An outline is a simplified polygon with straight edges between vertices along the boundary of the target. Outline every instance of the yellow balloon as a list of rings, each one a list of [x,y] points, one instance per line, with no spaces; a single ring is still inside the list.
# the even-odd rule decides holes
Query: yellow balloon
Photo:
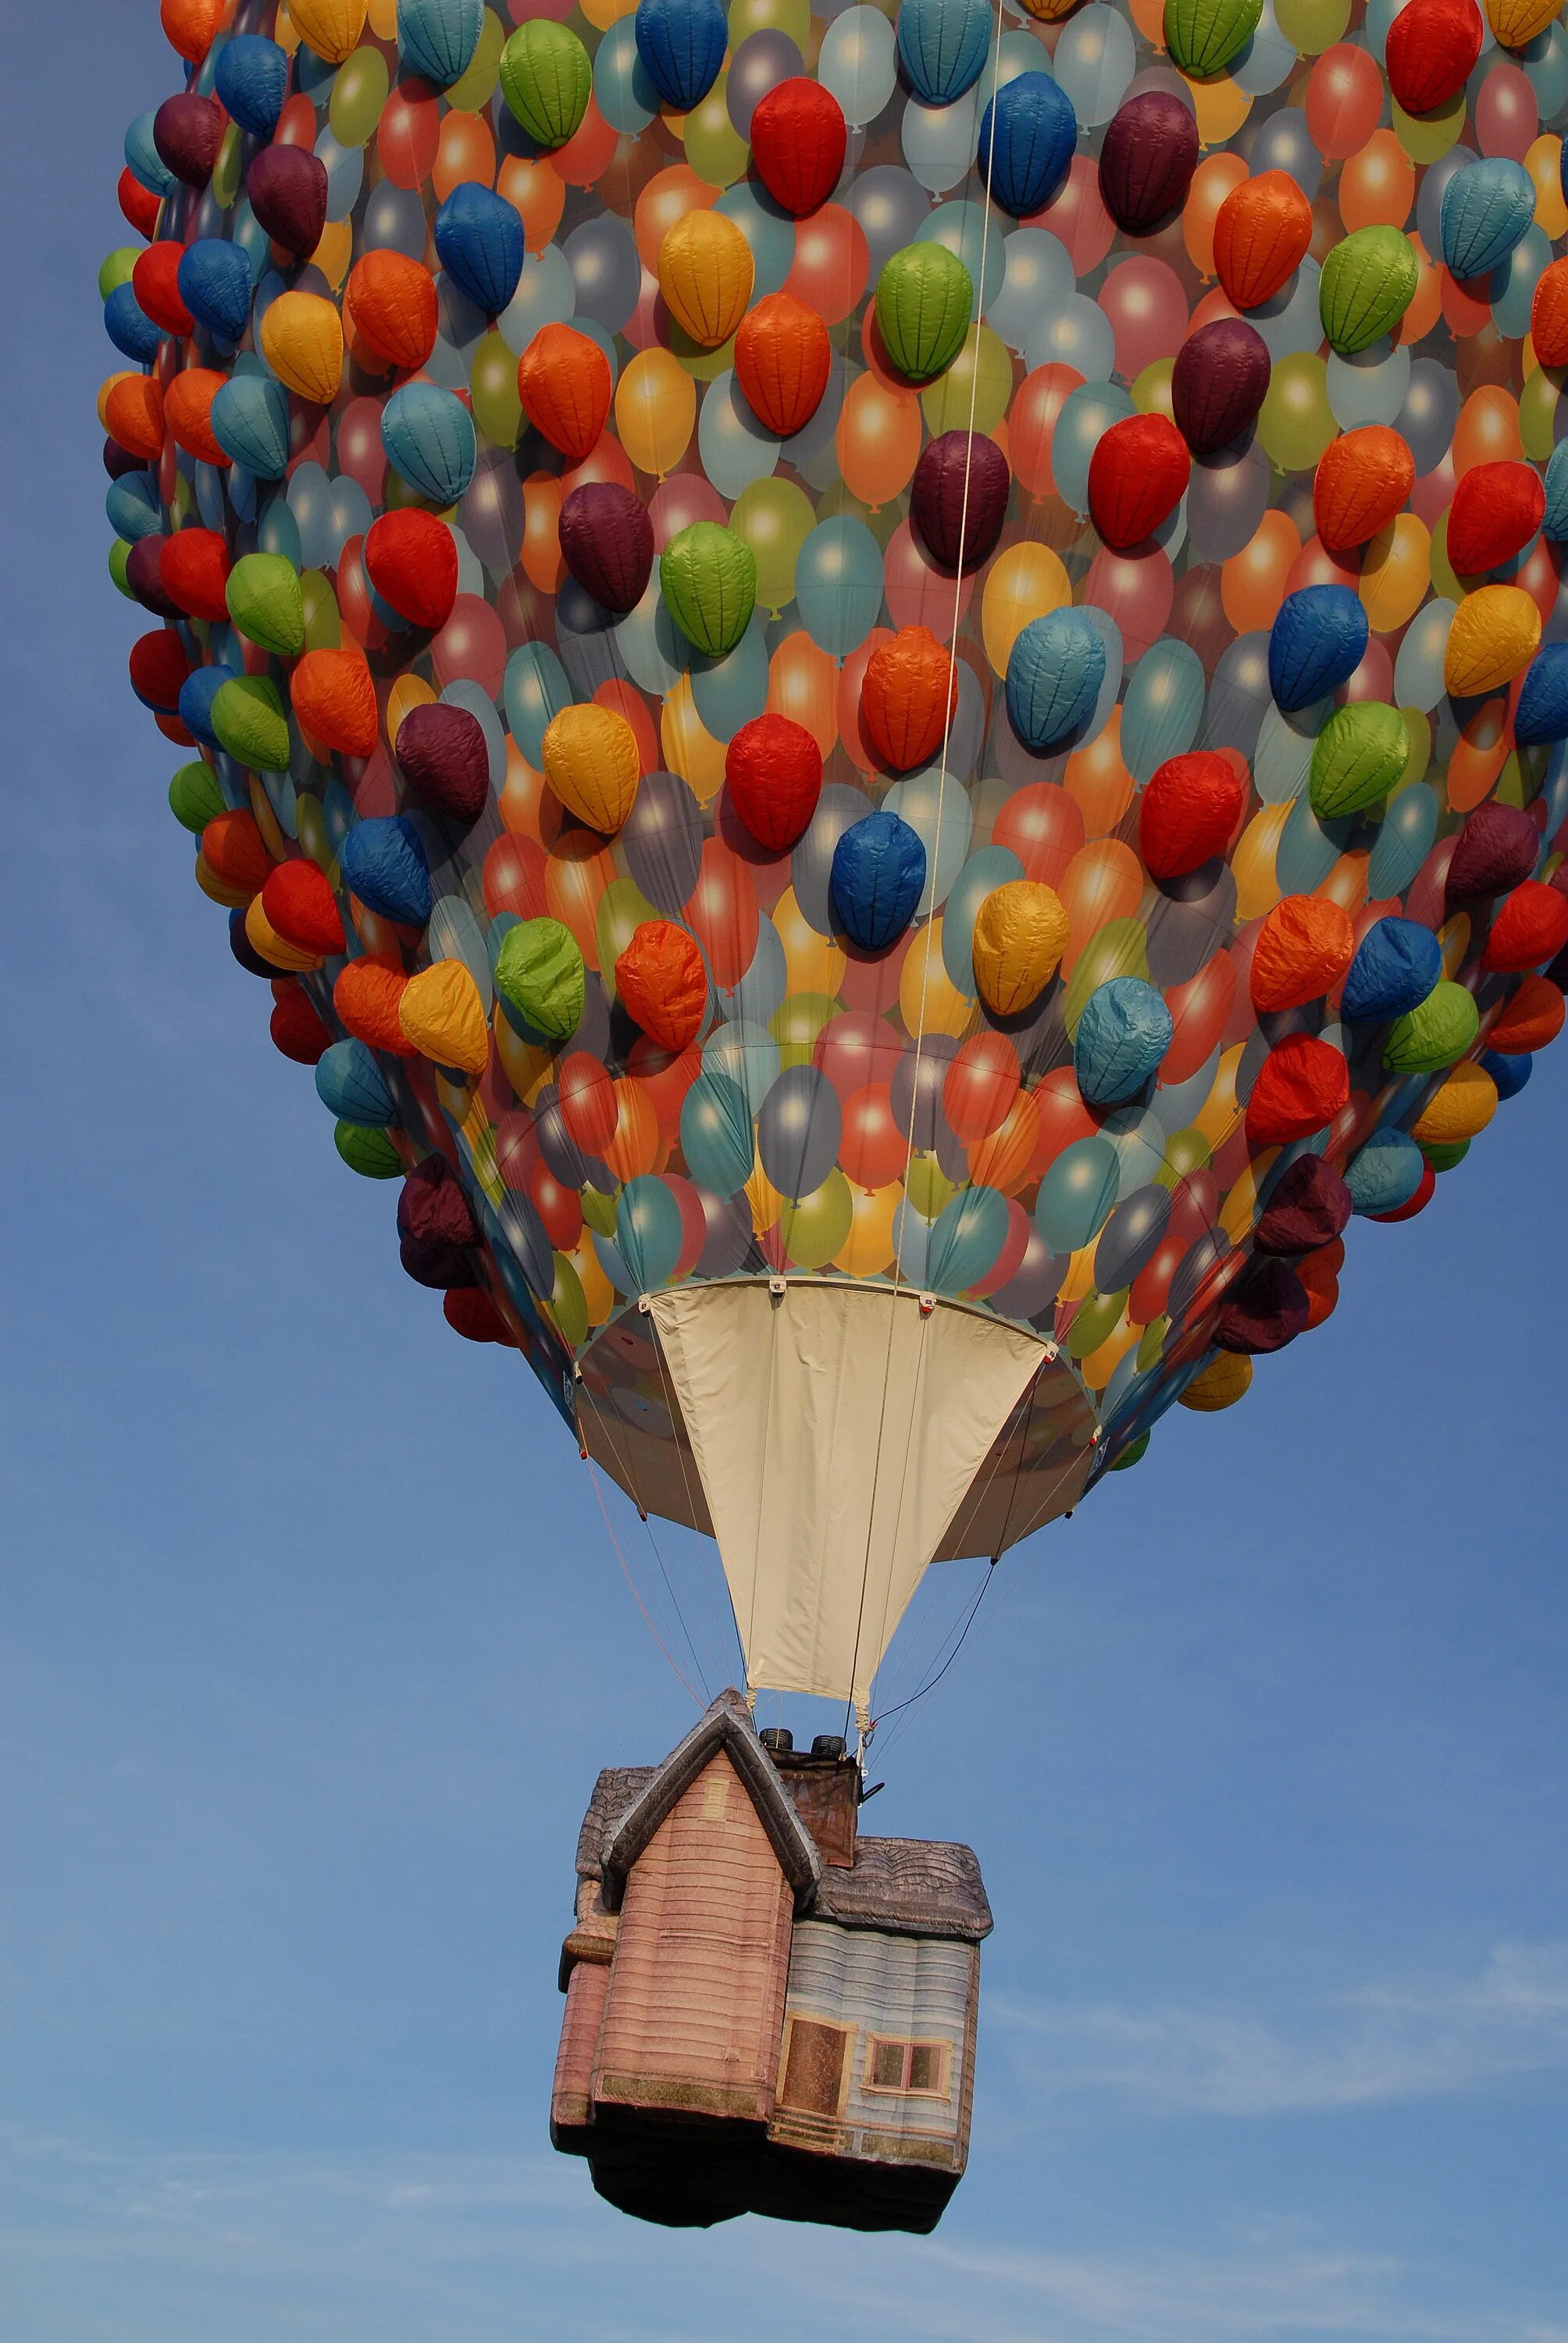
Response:
[[[691,438],[696,418],[696,393],[693,382],[669,350],[654,347],[635,356],[622,371],[615,395],[617,430],[628,458],[639,469],[662,478],[678,464]]]
[[[316,971],[323,965],[320,957],[290,943],[277,934],[265,915],[261,896],[257,893],[247,906],[244,923],[246,939],[257,953],[273,966],[286,972]]]
[[[554,1077],[555,1055],[549,1046],[528,1042],[516,1031],[498,1002],[492,1021],[498,1053],[504,1071],[518,1098],[527,1105],[531,1105],[538,1092]]]
[[[1338,434],[1338,427],[1328,399],[1326,362],[1312,353],[1293,353],[1276,362],[1257,424],[1258,437],[1275,468],[1289,472],[1312,471]]]
[[[850,1186],[841,1171],[835,1166],[819,1187],[797,1202],[787,1202],[780,1215],[779,1230],[791,1266],[809,1271],[825,1268],[835,1257],[849,1235],[853,1218],[853,1202]]]
[[[717,795],[725,779],[726,747],[707,731],[698,712],[689,674],[681,674],[673,689],[665,695],[660,716],[660,739],[667,769],[684,780],[704,807]]]
[[[589,1233],[585,1230],[578,1245],[562,1257],[570,1262],[580,1286],[590,1327],[600,1325],[612,1314],[616,1302],[614,1289],[600,1264]]]
[[[1246,120],[1253,100],[1227,74],[1206,80],[1185,79],[1193,102],[1201,146],[1207,148],[1221,145],[1233,136]]]
[[[298,35],[324,62],[341,65],[358,45],[367,12],[367,0],[288,0],[287,13]]]
[[[324,297],[292,289],[280,295],[266,310],[260,329],[261,353],[271,370],[286,387],[309,401],[326,406],[336,397],[341,377],[344,350],[341,322],[337,307]]]
[[[920,1031],[961,1037],[977,1019],[974,1004],[954,987],[944,968],[941,944],[942,919],[938,916],[915,935],[904,958],[900,979],[900,1007],[906,1029],[911,1034]]]
[[[733,220],[711,209],[694,209],[686,213],[666,232],[659,247],[658,267],[659,286],[670,312],[696,344],[713,350],[732,338],[749,304],[755,267],[746,236]]]
[[[729,526],[747,542],[756,559],[758,571],[757,592],[759,603],[775,618],[794,598],[796,566],[801,548],[816,524],[816,514],[809,498],[799,486],[784,478],[769,477],[746,488],[732,507]]]
[[[353,228],[351,220],[327,223],[311,258],[311,265],[319,270],[336,290],[340,291],[353,259]]]
[[[473,57],[463,75],[443,93],[449,111],[480,113],[489,105],[498,85],[500,58],[508,35],[493,7],[485,9],[480,35]]]
[[[1525,167],[1534,184],[1536,194],[1534,222],[1551,240],[1568,233],[1568,202],[1564,201],[1560,175],[1561,137],[1545,133],[1533,141],[1524,159]]]
[[[850,1186],[850,1224],[835,1257],[835,1266],[849,1276],[869,1279],[890,1267],[894,1254],[893,1221],[904,1191],[900,1182],[895,1182],[877,1191],[869,1192]]]
[[[1446,689],[1454,697],[1473,697],[1502,689],[1522,672],[1539,647],[1543,622],[1537,606],[1524,588],[1502,585],[1485,585],[1466,598],[1456,611],[1445,654],[1444,680]]]
[[[1494,1080],[1481,1065],[1463,1061],[1453,1068],[1411,1129],[1418,1142],[1451,1144],[1473,1138],[1491,1122],[1499,1100]]]
[[[488,1060],[489,1036],[485,1010],[473,977],[462,961],[443,959],[414,976],[404,989],[398,1002],[399,1024],[405,1039],[431,1062],[475,1075],[483,1071]]]
[[[1093,1391],[1103,1391],[1117,1365],[1140,1339],[1141,1329],[1131,1322],[1124,1309],[1109,1335],[1092,1351],[1080,1360],[1080,1370],[1087,1385]]]
[[[1235,1044],[1222,1054],[1208,1097],[1191,1124],[1208,1141],[1211,1151],[1220,1148],[1233,1130],[1242,1111],[1236,1094],[1244,1044]]]
[[[743,1186],[751,1212],[754,1233],[762,1234],[777,1223],[788,1200],[771,1184],[759,1161]]]
[[[1462,85],[1453,96],[1429,115],[1409,115],[1395,99],[1390,99],[1392,126],[1404,153],[1410,161],[1421,167],[1440,159],[1457,142],[1463,130],[1468,114],[1469,92]]]
[[[1357,588],[1373,632],[1391,633],[1406,625],[1424,598],[1432,578],[1432,538],[1424,524],[1414,514],[1401,513],[1369,542]]]
[[[368,44],[357,49],[344,62],[333,80],[328,109],[328,126],[334,138],[344,147],[364,147],[375,133],[389,94],[390,78],[387,62],[378,48]]]
[[[992,433],[1006,412],[1013,389],[1012,360],[1005,346],[989,327],[971,323],[963,347],[942,376],[921,394],[921,405],[930,432],[934,437],[950,430],[970,428],[971,419],[976,431]]]
[[[1506,48],[1521,49],[1546,29],[1561,14],[1564,0],[1487,0],[1486,14],[1496,40]]]
[[[1279,29],[1284,39],[1302,55],[1316,55],[1341,40],[1349,23],[1351,12],[1350,0],[1278,0],[1275,13]]]
[[[1154,360],[1141,371],[1131,385],[1131,395],[1135,410],[1141,413],[1158,413],[1173,421],[1172,383],[1174,365],[1172,357]]]
[[[806,920],[792,888],[787,889],[771,915],[785,957],[788,997],[809,994],[836,998],[847,964],[846,955],[831,939],[820,934]]]
[[[1549,461],[1558,439],[1557,418],[1562,396],[1558,377],[1543,368],[1534,356],[1533,344],[1527,340],[1525,346],[1528,366],[1519,401],[1519,424],[1521,441],[1525,455],[1539,463]]]
[[[1444,974],[1451,980],[1457,980],[1470,948],[1472,923],[1468,914],[1461,912],[1452,915],[1437,931]]]
[[[996,675],[1003,677],[1015,639],[1029,621],[1071,603],[1071,584],[1059,555],[1040,543],[1027,541],[1013,546],[994,562],[987,578],[982,598],[981,626],[988,658]]]
[[[1054,972],[1069,940],[1069,918],[1055,890],[1044,883],[1020,880],[999,885],[982,901],[976,918],[971,948],[972,963],[979,995],[995,1016],[1018,1015],[1037,999]]]
[[[609,835],[619,830],[631,811],[640,779],[640,763],[635,733],[625,716],[590,702],[571,705],[553,717],[544,731],[542,751],[545,776],[554,794],[567,809],[593,828]]]
[[[1292,809],[1292,800],[1264,807],[1250,822],[1232,855],[1231,867],[1237,888],[1237,918],[1245,922],[1263,916],[1282,900],[1283,891],[1274,878],[1279,844]]]
[[[1250,1387],[1253,1371],[1251,1358],[1241,1353],[1220,1353],[1201,1369],[1181,1393],[1179,1403],[1195,1412],[1217,1412],[1231,1405],[1243,1397]]]
[[[487,440],[502,449],[514,448],[522,428],[522,410],[518,387],[518,361],[497,330],[483,335],[475,345],[470,366],[470,391],[474,418]]]

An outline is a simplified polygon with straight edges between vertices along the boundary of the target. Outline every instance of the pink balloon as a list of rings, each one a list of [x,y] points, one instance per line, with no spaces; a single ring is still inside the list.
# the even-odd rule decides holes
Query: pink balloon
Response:
[[[884,592],[894,627],[924,626],[944,644],[951,641],[955,628],[955,612],[960,619],[972,599],[975,579],[972,571],[960,581],[934,567],[929,560],[908,519],[892,534],[884,558]]]
[[[1045,228],[1056,236],[1067,248],[1076,276],[1086,276],[1104,259],[1115,237],[1115,226],[1100,196],[1097,161],[1086,156],[1075,156],[1068,175],[1051,201],[1025,225]]]
[[[1315,534],[1307,540],[1287,574],[1284,589],[1287,595],[1312,585],[1331,584],[1345,586],[1354,592],[1360,582],[1360,556],[1352,556],[1353,566],[1347,566],[1328,551]]]
[[[657,549],[662,551],[673,537],[688,526],[699,521],[728,522],[727,508],[718,492],[701,473],[690,472],[671,475],[656,490],[648,504]]]
[[[1518,65],[1500,61],[1493,65],[1473,104],[1477,141],[1484,156],[1508,158],[1523,164],[1540,129],[1539,109],[1535,93],[1527,75]]]
[[[387,462],[380,430],[381,401],[362,397],[350,401],[338,418],[337,427],[337,470],[361,487],[374,508],[382,505]]]
[[[1162,549],[1155,547],[1128,556],[1103,547],[1095,557],[1085,581],[1082,600],[1112,617],[1121,633],[1126,664],[1132,665],[1165,632],[1172,607],[1174,577],[1171,562]]]
[[[1156,359],[1173,357],[1188,335],[1188,304],[1181,280],[1167,262],[1141,256],[1126,259],[1112,268],[1096,297],[1115,334],[1117,369],[1130,383]]]
[[[1359,666],[1348,679],[1344,688],[1347,702],[1368,700],[1392,704],[1393,697],[1393,664],[1391,653],[1381,637],[1374,635],[1370,638],[1366,650]]]
[[[441,689],[460,678],[477,681],[491,699],[500,699],[508,650],[504,627],[495,608],[478,595],[458,594],[447,624],[431,642],[431,653],[436,680]]]

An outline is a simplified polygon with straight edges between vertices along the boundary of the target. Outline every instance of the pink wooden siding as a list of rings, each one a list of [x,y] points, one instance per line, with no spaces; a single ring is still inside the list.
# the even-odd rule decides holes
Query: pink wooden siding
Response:
[[[590,2120],[589,2095],[592,2069],[610,1974],[608,1965],[579,1960],[572,1970],[567,1986],[566,2008],[552,2090],[551,2120],[558,2127],[581,2126]]]
[[[767,2121],[772,2111],[790,1945],[792,1897],[761,1824],[728,1757],[720,1751],[705,1766],[639,1856],[628,1882],[592,2082],[592,2097],[601,2103],[662,2107]]]

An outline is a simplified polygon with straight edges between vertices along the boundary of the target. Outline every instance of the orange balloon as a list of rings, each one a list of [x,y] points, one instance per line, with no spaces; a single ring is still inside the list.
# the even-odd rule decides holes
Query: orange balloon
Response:
[[[1182,235],[1190,258],[1206,282],[1217,274],[1215,235],[1217,218],[1226,201],[1248,178],[1247,166],[1239,156],[1221,152],[1203,159],[1195,171],[1182,211]]]
[[[1407,238],[1417,263],[1418,273],[1416,290],[1396,332],[1395,339],[1398,346],[1411,346],[1423,339],[1438,321],[1442,307],[1442,272],[1432,262],[1419,236],[1412,232]]]
[[[828,202],[815,214],[797,223],[795,259],[782,289],[819,315],[827,326],[840,323],[851,314],[865,291],[869,275],[869,251],[865,234],[855,216],[843,206]]]
[[[851,495],[874,510],[901,492],[912,476],[921,446],[922,418],[919,397],[911,391],[885,387],[869,373],[856,379],[844,400],[835,435],[841,478]]]
[[[178,55],[189,64],[201,63],[225,15],[225,0],[161,0],[160,17],[163,32]]]
[[[497,162],[495,142],[487,119],[481,114],[449,111],[443,119],[432,179],[437,195],[443,202],[459,184],[477,183],[488,188],[494,185]]]
[[[950,653],[924,626],[902,627],[875,651],[867,665],[860,689],[859,719],[862,736],[879,765],[905,773],[925,764],[935,755],[957,706],[958,680]]]
[[[345,290],[345,307],[354,329],[381,361],[407,372],[423,367],[433,351],[438,326],[438,305],[434,281],[421,262],[387,248],[366,252],[354,265]]]
[[[1402,509],[1415,482],[1414,459],[1404,438],[1390,426],[1372,424],[1347,432],[1331,443],[1317,465],[1313,486],[1313,513],[1322,544],[1332,553],[1342,554],[1368,542]]]
[[[1215,268],[1230,299],[1241,309],[1259,306],[1282,288],[1308,252],[1313,231],[1312,206],[1302,190],[1285,172],[1273,169],[1237,186],[1223,202],[1214,223],[1212,239]]]
[[[545,863],[545,887],[548,914],[570,930],[588,966],[598,971],[597,914],[604,891],[618,874],[608,849],[598,834],[579,826],[565,832],[549,848]]]
[[[557,321],[538,329],[518,362],[518,397],[529,421],[553,447],[575,463],[586,458],[600,436],[609,413],[611,388],[610,365],[601,347],[588,336]]]
[[[1343,162],[1337,193],[1340,210],[1347,233],[1375,224],[1402,227],[1415,198],[1415,170],[1392,129],[1375,130],[1363,146]]]
[[[1070,940],[1061,965],[1063,975],[1070,975],[1079,957],[1101,927],[1112,920],[1132,918],[1144,894],[1144,874],[1137,853],[1121,840],[1104,839],[1085,845],[1073,859],[1058,890],[1070,921]]]
[[[1286,512],[1271,509],[1264,513],[1250,543],[1221,565],[1221,602],[1226,617],[1238,634],[1271,628],[1288,588],[1290,572],[1302,549],[1301,532]]]
[[[788,635],[775,650],[769,662],[767,711],[787,717],[811,733],[824,757],[828,757],[838,739],[837,702],[838,674],[833,659],[802,630]]]
[[[164,417],[177,444],[196,459],[217,468],[226,468],[231,460],[214,435],[210,420],[212,403],[228,377],[216,369],[189,368],[176,376],[165,391]]]
[[[694,209],[711,209],[722,191],[701,181],[687,164],[678,164],[658,173],[650,178],[637,199],[634,214],[634,236],[643,266],[651,274],[657,274],[658,253],[666,233],[681,218]]]
[[[1463,403],[1455,430],[1452,451],[1455,475],[1461,477],[1477,463],[1497,460],[1523,460],[1524,453],[1519,428],[1517,400],[1502,387],[1488,385],[1476,388]]]
[[[558,523],[563,498],[560,480],[546,473],[534,473],[523,483],[524,528],[520,562],[529,581],[543,593],[555,595],[567,571],[558,541]]]
[[[1082,813],[1086,839],[1092,840],[1107,836],[1116,829],[1132,802],[1136,785],[1123,760],[1121,746],[1121,709],[1119,704],[1096,739],[1069,757],[1062,784]]]
[[[1446,787],[1450,810],[1466,813],[1489,798],[1513,746],[1507,721],[1507,699],[1501,697],[1486,700],[1464,727],[1450,758]]]
[[[155,463],[162,454],[164,431],[162,390],[154,377],[126,372],[111,381],[100,401],[100,418],[108,436],[128,453]]]
[[[783,439],[802,429],[819,406],[829,377],[832,352],[826,326],[815,313],[786,293],[766,296],[745,316],[734,339],[735,375],[749,406],[766,429]]]
[[[653,1170],[660,1151],[660,1134],[658,1111],[645,1086],[634,1079],[622,1078],[613,1083],[617,1112],[615,1131],[604,1151],[604,1160],[620,1181],[627,1182]]]
[[[558,173],[552,169],[548,159],[509,156],[501,165],[496,190],[515,206],[522,220],[527,251],[536,256],[552,241],[565,207],[566,187]]]

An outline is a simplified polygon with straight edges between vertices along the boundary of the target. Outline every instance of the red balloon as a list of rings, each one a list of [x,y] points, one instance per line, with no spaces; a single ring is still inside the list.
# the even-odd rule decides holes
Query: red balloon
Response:
[[[1027,879],[1060,889],[1073,859],[1085,842],[1084,817],[1078,804],[1060,784],[1039,781],[1012,791],[992,826],[991,843],[1007,848],[1018,856]]]
[[[1350,1101],[1349,1077],[1345,1058],[1332,1045],[1306,1033],[1289,1034],[1271,1051],[1260,1070],[1246,1109],[1245,1140],[1252,1147],[1283,1144],[1310,1135],[1331,1122]]]
[[[769,194],[781,208],[799,219],[819,210],[838,183],[847,150],[847,127],[842,109],[831,93],[818,81],[799,75],[778,84],[760,99],[751,116],[749,136],[753,163]]]
[[[1308,132],[1325,160],[1343,160],[1361,151],[1377,127],[1382,103],[1382,78],[1372,57],[1364,49],[1347,43],[1336,43],[1318,55],[1308,82],[1305,107]]]
[[[541,1220],[553,1250],[568,1252],[577,1242],[582,1231],[582,1216],[577,1190],[567,1188],[556,1179],[541,1157],[536,1156],[527,1182],[528,1192]]]
[[[134,262],[131,283],[136,304],[163,332],[184,337],[195,332],[195,322],[177,290],[177,271],[186,248],[182,243],[166,239],[150,245]]]
[[[133,690],[143,704],[157,712],[174,713],[176,709],[180,689],[191,671],[191,665],[176,632],[164,627],[141,636],[132,646],[127,661]]]
[[[884,596],[896,628],[924,628],[944,640],[953,638],[956,622],[967,613],[975,589],[975,576],[967,559],[961,579],[935,566],[908,519],[894,531],[884,556]]]
[[[300,985],[292,982],[286,987],[276,987],[276,1004],[272,1011],[269,1029],[272,1041],[282,1054],[297,1063],[315,1066],[334,1039]]]
[[[944,1081],[942,1095],[943,1111],[957,1139],[967,1144],[980,1141],[1001,1127],[1018,1097],[1020,1085],[1019,1060],[1009,1037],[995,1031],[978,1033],[963,1042],[952,1060]]]
[[[1126,555],[1104,546],[1095,557],[1083,585],[1083,599],[1112,618],[1121,634],[1125,662],[1131,667],[1167,631],[1174,594],[1174,576],[1169,558],[1158,545],[1146,545]]]
[[[452,613],[457,592],[457,555],[451,531],[435,515],[412,508],[387,513],[373,522],[364,539],[364,563],[373,588],[392,608],[413,624],[432,630],[442,628]]]
[[[1449,562],[1457,574],[1473,575],[1496,568],[1521,551],[1540,528],[1545,509],[1544,485],[1535,468],[1528,463],[1505,460],[1474,465],[1459,482],[1449,514],[1446,542]]]
[[[1227,951],[1218,951],[1189,982],[1168,990],[1163,997],[1173,1022],[1173,1038],[1160,1068],[1163,1084],[1174,1085],[1194,1077],[1221,1041],[1237,996],[1237,966]]]
[[[738,984],[754,958],[759,927],[759,911],[751,870],[717,836],[705,841],[698,883],[684,907],[685,919],[702,949],[716,985],[729,990]]]
[[[869,250],[863,229],[852,213],[837,204],[826,204],[798,228],[794,263],[781,289],[814,311],[827,326],[836,325],[852,314],[865,291],[869,273]]]
[[[802,303],[784,292],[766,296],[747,314],[736,334],[734,347],[735,374],[747,401],[767,429],[782,439],[801,431],[819,406],[830,375],[832,353],[826,325]]]
[[[316,863],[301,857],[271,869],[262,889],[262,910],[269,925],[285,942],[323,958],[342,955],[346,947],[341,915],[327,879]]]
[[[600,1059],[587,1051],[573,1051],[562,1063],[558,1077],[558,1100],[562,1119],[572,1140],[582,1151],[598,1157],[613,1140],[619,1113],[611,1079]]]
[[[742,726],[730,741],[726,755],[726,776],[730,803],[751,836],[776,855],[788,851],[804,833],[815,811],[822,783],[823,758],[815,738],[801,725],[778,714],[767,713]]]
[[[615,962],[615,981],[619,1001],[647,1035],[669,1054],[679,1054],[694,1041],[701,1028],[707,1009],[708,980],[701,951],[690,934],[670,920],[642,920]]]
[[[842,1133],[838,1161],[848,1179],[867,1191],[879,1189],[903,1175],[909,1159],[910,1142],[892,1117],[890,1084],[876,1081],[853,1091],[842,1101]]]
[[[1433,111],[1452,97],[1465,83],[1479,56],[1485,26],[1474,0],[1411,0],[1394,17],[1386,43],[1386,69],[1392,94],[1405,112],[1418,115]]]
[[[198,528],[186,528],[162,542],[158,558],[158,578],[166,593],[189,616],[213,623],[226,623],[227,610],[225,589],[229,566],[226,543],[220,532]]]
[[[1181,346],[1189,327],[1188,301],[1181,281],[1167,262],[1141,255],[1118,262],[1111,270],[1095,298],[1114,329],[1117,369],[1131,382],[1151,363],[1171,356]]]
[[[492,605],[478,595],[465,594],[455,597],[450,613],[430,646],[435,679],[442,690],[456,679],[467,679],[478,682],[489,699],[499,700],[502,692],[508,651],[504,625]]]
[[[1158,768],[1145,789],[1140,806],[1140,848],[1145,866],[1155,880],[1167,880],[1188,875],[1224,850],[1245,806],[1248,788],[1223,753],[1200,750],[1169,759]]]
[[[890,1088],[903,1054],[901,1041],[885,1018],[871,1011],[849,1011],[832,1018],[819,1034],[813,1046],[813,1063],[821,1071],[846,1108],[853,1096],[869,1085]]]
[[[1056,421],[1067,398],[1085,379],[1071,367],[1051,364],[1035,369],[1027,376],[1016,392],[1008,419],[1009,454],[1015,475],[1031,496],[1041,497],[1055,492],[1050,450]]]
[[[143,186],[126,166],[119,175],[116,190],[117,200],[122,213],[131,226],[145,237],[151,238],[156,231],[161,199]]]

